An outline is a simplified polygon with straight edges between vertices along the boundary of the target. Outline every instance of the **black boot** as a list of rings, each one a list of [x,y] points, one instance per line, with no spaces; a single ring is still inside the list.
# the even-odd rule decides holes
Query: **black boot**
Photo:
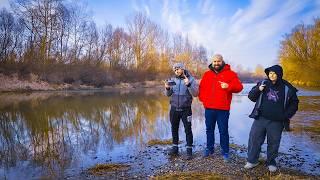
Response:
[[[170,148],[168,153],[170,156],[174,156],[178,155],[178,146],[173,146],[172,148],[171,146],[171,150]]]
[[[192,158],[192,147],[187,147],[187,160],[191,160]]]

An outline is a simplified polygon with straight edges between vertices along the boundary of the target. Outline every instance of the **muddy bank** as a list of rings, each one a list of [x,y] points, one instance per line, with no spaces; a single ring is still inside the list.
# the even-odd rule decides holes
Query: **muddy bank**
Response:
[[[121,83],[109,86],[97,87],[92,86],[88,85],[73,83],[75,84],[66,84],[68,83],[60,84],[51,84],[45,81],[39,79],[38,75],[31,74],[27,80],[26,79],[22,79],[16,74],[15,74],[8,76],[1,74],[0,75],[0,92],[12,92],[23,91],[21,92],[30,91],[48,91],[71,90],[103,90],[122,89],[131,90],[139,88],[149,88],[162,87],[163,83],[160,81],[149,81],[130,83]]]
[[[253,169],[249,170],[244,169],[243,167],[246,161],[244,157],[239,156],[239,153],[247,152],[246,151],[245,147],[233,145],[230,152],[230,162],[225,163],[219,151],[215,152],[213,156],[207,158],[203,158],[203,153],[199,150],[195,152],[192,160],[186,160],[186,154],[185,150],[180,151],[179,156],[171,157],[167,155],[167,148],[170,146],[157,145],[151,146],[149,145],[145,150],[140,152],[135,156],[128,157],[129,160],[125,163],[129,168],[125,170],[121,170],[111,171],[107,170],[104,172],[99,171],[99,176],[90,172],[90,170],[85,170],[78,175],[66,177],[68,179],[121,179],[175,179],[179,178],[184,179],[243,179],[260,179],[264,178],[285,179],[320,179],[319,176],[304,173],[280,166],[276,173],[270,173],[264,163],[266,161],[260,158],[260,165]],[[105,162],[108,164],[112,162]]]

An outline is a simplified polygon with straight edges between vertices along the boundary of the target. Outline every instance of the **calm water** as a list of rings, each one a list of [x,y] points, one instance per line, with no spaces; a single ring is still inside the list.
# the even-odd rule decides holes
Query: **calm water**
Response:
[[[56,177],[65,177],[69,175],[76,174],[98,163],[115,162],[129,162],[131,157],[146,148],[146,143],[152,139],[167,139],[171,138],[170,124],[168,119],[169,99],[158,91],[139,91],[130,93],[112,92],[67,92],[19,94],[15,93],[4,93],[0,95],[0,178],[17,179],[28,179],[51,176]],[[279,160],[281,166],[297,169],[308,173],[320,175],[320,91],[299,90],[300,104],[299,111],[292,121],[293,132],[284,133],[280,148],[281,156]],[[246,146],[252,121],[248,116],[254,104],[247,99],[247,93],[253,84],[246,84],[244,90],[233,98],[229,124],[229,130],[232,143]],[[193,122],[192,126],[196,150],[202,150],[206,140],[204,118],[204,109],[196,98],[193,105]],[[181,146],[183,147],[185,142],[184,129],[180,127],[180,139],[184,141]],[[167,162],[167,156],[159,156],[159,164]],[[265,144],[262,151],[266,150]],[[217,136],[216,142],[220,142]]]

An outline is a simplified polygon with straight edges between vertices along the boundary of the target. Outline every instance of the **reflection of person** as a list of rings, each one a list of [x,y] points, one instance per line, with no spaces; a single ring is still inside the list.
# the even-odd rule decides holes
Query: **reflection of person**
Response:
[[[273,66],[265,69],[265,73],[269,78],[259,83],[251,89],[248,96],[251,101],[256,102],[255,108],[254,109],[250,116],[255,119],[252,125],[249,137],[248,148],[248,154],[247,163],[243,168],[250,169],[258,165],[258,160],[262,145],[265,140],[266,135],[267,137],[267,161],[266,163],[270,172],[273,172],[277,170],[275,158],[278,156],[278,152],[281,139],[281,135],[284,127],[284,122],[286,122],[295,114],[298,109],[298,105],[299,101],[296,92],[298,90],[286,81],[282,79],[283,72],[282,67],[278,65]]]
[[[190,74],[184,67],[183,63],[177,63],[172,67],[175,73],[175,77],[173,77],[169,80],[175,82],[175,84],[173,83],[171,87],[168,82],[168,80],[165,84],[166,91],[166,95],[171,97],[170,102],[171,106],[170,113],[170,118],[173,142],[173,145],[169,152],[170,155],[178,155],[178,144],[179,138],[178,131],[180,120],[181,119],[184,125],[186,135],[187,147],[187,155],[188,159],[192,159],[193,136],[191,126],[191,117],[192,113],[191,108],[192,100],[192,96],[196,97],[198,94],[198,87],[194,78]]]
[[[212,62],[209,66],[209,70],[204,74],[200,83],[199,90],[199,99],[203,104],[205,108],[205,117],[207,140],[207,147],[205,150],[204,157],[208,157],[214,153],[214,148],[215,136],[214,138],[215,125],[217,122],[220,135],[220,145],[222,149],[222,153],[223,157],[226,162],[229,160],[229,142],[228,123],[230,106],[232,98],[232,93],[236,93],[240,92],[243,88],[242,84],[239,79],[236,73],[230,69],[230,65],[226,64],[225,63],[222,56],[216,53],[213,58]]]

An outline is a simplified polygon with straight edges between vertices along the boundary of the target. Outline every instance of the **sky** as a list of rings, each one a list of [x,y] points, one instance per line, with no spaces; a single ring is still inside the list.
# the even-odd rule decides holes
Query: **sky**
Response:
[[[154,22],[158,24],[165,30],[171,33],[180,33],[189,38],[192,42],[203,45],[208,51],[209,59],[216,53],[222,54],[226,62],[235,65],[240,64],[244,68],[249,68],[253,70],[257,64],[267,67],[277,63],[278,56],[281,40],[283,40],[286,34],[290,33],[295,26],[302,23],[307,24],[312,24],[315,18],[320,16],[320,0],[197,0],[97,0],[78,0],[87,5],[88,10],[99,27],[109,23],[115,26],[126,27],[126,19],[137,12],[141,12],[145,14]],[[8,0],[0,0],[0,7],[9,7]]]

